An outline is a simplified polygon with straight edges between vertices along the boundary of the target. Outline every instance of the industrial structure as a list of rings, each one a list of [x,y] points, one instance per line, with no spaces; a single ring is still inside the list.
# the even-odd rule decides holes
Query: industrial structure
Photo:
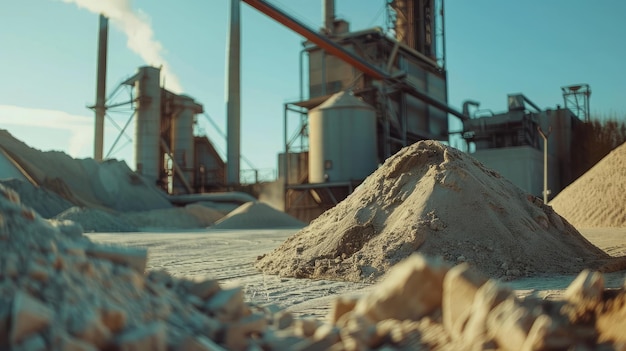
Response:
[[[478,107],[478,103],[469,101],[464,104],[464,111],[469,117],[464,120],[462,135],[467,144],[467,151],[488,167],[495,170],[519,187],[529,193],[547,200],[571,183],[574,179],[573,171],[575,159],[572,150],[576,130],[585,120],[584,115],[577,116],[569,107],[560,107],[543,110],[522,94],[509,94],[508,99],[508,110],[502,113],[479,116],[469,111],[470,104]],[[564,99],[568,100],[569,89],[563,88]],[[579,103],[589,107],[588,94],[586,100]]]
[[[120,137],[134,119],[135,131],[135,171],[151,183],[157,185],[170,194],[187,194],[215,190],[223,190],[225,182],[225,171],[226,165],[206,136],[194,136],[194,127],[197,115],[203,112],[203,107],[189,96],[176,94],[167,90],[161,86],[161,75],[160,68],[147,66],[138,68],[137,73],[120,84],[115,91],[122,86],[130,86],[132,90],[128,101],[119,102],[107,101],[106,94],[106,80],[108,20],[105,16],[99,16],[96,104],[92,107],[95,111],[94,159],[100,161],[104,159],[104,121],[107,109],[132,104],[134,112],[120,131]]]
[[[442,41],[445,36],[443,29],[443,1],[427,0],[389,1],[388,6],[394,23],[391,34],[378,27],[355,32],[351,32],[347,21],[335,18],[333,1],[325,0],[324,5],[324,27],[318,35],[307,34],[302,53],[308,57],[308,83],[301,82],[301,101],[285,104],[285,151],[279,158],[279,173],[285,187],[285,211],[302,220],[309,221],[342,200],[386,159],[404,147],[420,140],[430,139],[448,141],[448,113],[464,119],[464,115],[447,106],[447,79]],[[286,14],[271,16],[282,23]],[[297,21],[289,28],[301,26]],[[289,129],[295,129],[295,134],[290,135]]]
[[[133,86],[135,91],[135,97],[133,101],[135,105],[135,153],[136,171],[149,181],[160,186],[170,194],[186,194],[195,193],[202,189],[209,190],[221,187],[224,183],[224,163],[207,138],[193,135],[197,115],[203,112],[203,107],[188,96],[174,94],[160,86],[160,68],[146,66],[139,68],[137,73],[121,84]]]
[[[145,66],[139,68],[136,74],[122,82],[120,86],[129,86],[131,90],[130,100],[118,103],[109,101],[105,108],[132,105],[134,112],[130,117],[120,134],[124,133],[126,128],[133,120],[135,126],[134,141],[135,171],[150,183],[157,185],[169,194],[186,194],[223,189],[225,177],[225,163],[206,136],[194,136],[194,127],[197,115],[203,112],[203,107],[189,96],[176,94],[161,87],[160,68]],[[104,148],[100,145],[96,150]]]
[[[304,221],[310,221],[345,198],[386,159],[405,146],[427,139],[449,142],[448,117],[453,116],[463,121],[462,137],[472,155],[531,194],[548,197],[548,189],[557,192],[572,181],[572,156],[573,130],[580,121],[589,119],[589,85],[563,86],[564,108],[543,111],[522,94],[508,95],[509,108],[507,112],[482,117],[470,112],[470,108],[480,106],[476,101],[465,101],[462,113],[448,106],[443,0],[385,0],[391,27],[385,30],[378,27],[352,32],[348,22],[335,16],[333,0],[323,0],[323,27],[319,30],[311,29],[265,0],[231,0],[229,30],[226,92],[227,136],[226,162],[219,156],[208,137],[193,135],[196,116],[203,112],[203,107],[188,96],[174,94],[160,86],[160,68],[144,67],[121,85],[134,87],[130,102],[134,105],[136,171],[171,194],[188,194],[213,191],[240,190],[240,57],[240,6],[242,1],[306,38],[300,56],[300,100],[284,104],[284,152],[278,156],[278,183],[283,187],[284,211]],[[107,22],[102,16],[100,20],[96,106],[96,134],[95,159],[103,159],[102,124],[108,106],[105,97]]]

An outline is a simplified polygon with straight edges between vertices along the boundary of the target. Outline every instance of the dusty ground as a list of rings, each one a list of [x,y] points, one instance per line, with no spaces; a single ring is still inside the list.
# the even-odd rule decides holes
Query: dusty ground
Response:
[[[171,233],[135,233],[113,234],[102,233],[88,234],[92,241],[147,248],[149,252],[148,270],[164,269],[175,276],[184,276],[190,278],[212,278],[219,279],[223,286],[243,286],[248,301],[265,304],[275,304],[288,309],[300,316],[324,317],[329,309],[329,304],[336,295],[359,294],[370,287],[366,284],[320,280],[290,279],[260,274],[253,266],[257,256],[269,252],[279,245],[297,230],[225,230],[215,231],[194,231]],[[558,298],[576,276],[553,276],[526,278],[508,282],[521,297],[532,294],[547,298]],[[616,256],[626,255],[626,228],[595,228],[580,230],[587,239],[611,255]],[[626,270],[605,275],[606,287],[617,287],[622,285],[626,276]]]

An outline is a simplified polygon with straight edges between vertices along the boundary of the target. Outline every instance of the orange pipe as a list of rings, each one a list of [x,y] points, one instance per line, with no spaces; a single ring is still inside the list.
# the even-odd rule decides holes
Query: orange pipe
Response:
[[[358,56],[346,50],[342,47],[324,36],[311,30],[301,23],[279,9],[263,0],[241,0],[250,6],[304,37],[315,44],[320,48],[346,62],[360,71],[372,77],[372,78],[382,80],[390,77],[377,67],[365,61]]]

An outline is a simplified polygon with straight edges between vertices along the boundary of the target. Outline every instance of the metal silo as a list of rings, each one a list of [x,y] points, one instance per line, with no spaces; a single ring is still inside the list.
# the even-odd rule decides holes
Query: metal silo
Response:
[[[202,106],[194,102],[193,98],[183,95],[175,96],[175,114],[173,115],[171,127],[171,151],[173,155],[173,159],[180,168],[188,184],[194,184],[194,143],[193,128],[195,115],[202,112]],[[174,181],[175,193],[185,192],[185,188],[183,183],[175,176]]]
[[[309,183],[342,182],[354,180],[362,180],[368,176],[377,168],[376,113],[374,108],[347,92],[341,92],[334,95],[321,105],[309,111]]]
[[[153,67],[145,66],[139,68],[135,79],[136,97],[136,112],[137,116],[136,121],[135,153],[136,165],[136,171],[155,185],[159,177],[162,154],[160,150],[161,106],[160,69]]]

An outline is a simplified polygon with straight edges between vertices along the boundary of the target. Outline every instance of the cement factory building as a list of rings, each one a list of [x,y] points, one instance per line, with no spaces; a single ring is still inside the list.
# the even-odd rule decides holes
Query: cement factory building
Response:
[[[241,0],[306,38],[300,59],[301,99],[284,105],[284,152],[278,157],[279,183],[283,190],[284,211],[304,221],[310,221],[345,198],[384,161],[403,147],[427,139],[449,142],[448,116],[459,118],[463,123],[462,137],[472,155],[532,195],[540,196],[550,189],[554,194],[571,182],[573,131],[582,113],[588,120],[588,93],[583,105],[567,106],[568,99],[585,90],[572,86],[564,90],[565,108],[542,110],[521,94],[509,95],[509,110],[503,113],[480,117],[469,112],[469,107],[478,103],[467,101],[462,113],[448,106],[443,0],[395,0],[387,2],[392,27],[389,32],[377,27],[353,32],[347,22],[335,17],[333,0],[322,0],[324,27],[319,31],[310,29],[264,0]],[[175,94],[160,87],[160,69],[153,67],[143,67],[123,84],[134,87],[136,171],[171,194],[185,194],[239,189],[239,40],[239,0],[231,0],[227,122],[228,126],[227,159],[225,163],[206,137],[194,136],[193,129],[196,117],[204,108],[191,97]],[[101,81],[106,71],[106,35],[101,26],[96,113],[96,134],[101,133],[104,107],[104,87]],[[549,132],[548,157],[544,157],[544,135]],[[96,144],[96,156],[102,155],[102,147]],[[549,173],[545,173],[544,161],[548,163]],[[308,81],[302,79],[307,71]]]

